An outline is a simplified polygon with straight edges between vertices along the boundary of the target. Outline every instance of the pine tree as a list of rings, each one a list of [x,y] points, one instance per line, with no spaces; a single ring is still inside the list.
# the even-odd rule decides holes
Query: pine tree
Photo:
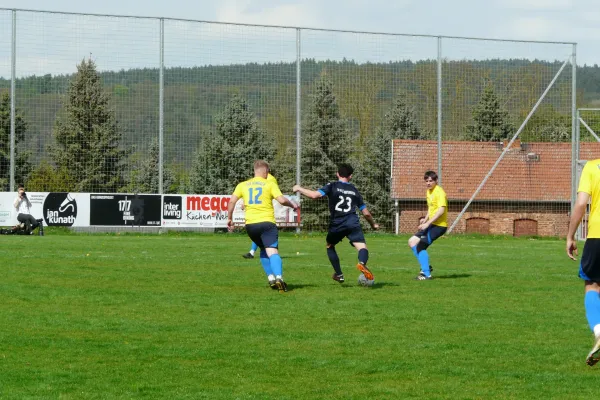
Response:
[[[196,156],[190,178],[190,189],[191,193],[208,194],[231,194],[238,183],[253,177],[253,166],[254,160],[263,159],[269,162],[273,160],[275,152],[273,142],[259,126],[255,116],[249,109],[247,102],[238,95],[234,95],[224,110],[216,119],[216,131],[211,135],[206,135]]]
[[[5,92],[0,96],[0,190],[8,191],[10,187],[10,141],[11,119],[11,110],[10,97],[9,93]],[[16,109],[15,119],[15,184],[24,183],[31,170],[31,166],[29,159],[31,152],[23,148],[23,143],[27,129],[27,124],[20,112]]]
[[[66,169],[77,184],[69,190],[81,192],[93,191],[104,192],[117,192],[124,186],[124,161],[130,152],[119,147],[122,135],[117,126],[114,113],[109,107],[109,97],[103,90],[100,77],[92,60],[83,60],[77,67],[77,72],[71,81],[68,89],[64,115],[57,119],[53,134],[56,143],[50,149],[51,155],[58,169]]]
[[[484,90],[480,101],[473,111],[473,123],[468,125],[466,134],[467,140],[478,141],[504,141],[512,137],[514,133],[514,126],[511,124],[508,111],[502,107],[491,83],[488,83]]]
[[[133,181],[132,191],[135,193],[159,193],[159,144],[157,139],[153,139],[151,143],[148,156],[141,160],[136,171]],[[174,175],[171,170],[163,165],[163,190],[166,194],[171,192],[171,186],[174,182]]]
[[[302,151],[301,160],[302,186],[313,189],[319,188],[324,184],[334,179],[338,164],[348,162],[354,145],[351,135],[344,120],[341,115],[333,90],[333,84],[324,73],[315,84],[315,90],[311,98],[310,105],[303,124],[302,135]],[[326,229],[329,217],[326,200],[315,201],[303,203],[302,214],[303,224],[310,229]]]
[[[355,177],[356,184],[363,196],[368,208],[382,229],[392,230],[394,221],[394,205],[390,196],[391,188],[391,144],[393,139],[408,139],[417,140],[424,139],[424,135],[420,131],[414,109],[408,106],[404,95],[399,95],[395,100],[391,110],[385,115],[382,125],[376,129],[375,134],[366,139],[365,148],[368,153],[360,168],[356,168]]]

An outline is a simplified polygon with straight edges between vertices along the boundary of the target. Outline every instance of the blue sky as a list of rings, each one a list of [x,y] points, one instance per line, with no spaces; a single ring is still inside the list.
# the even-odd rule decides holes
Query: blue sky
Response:
[[[233,0],[211,1],[172,0],[168,1],[108,0],[89,2],[58,0],[0,0],[0,8],[6,8],[174,18],[209,21],[396,33],[548,41],[577,42],[577,61],[579,65],[599,63],[596,49],[600,38],[600,8],[590,0],[456,0],[452,1],[384,0],[302,0]],[[156,22],[151,20],[137,20],[124,24],[64,16],[42,17],[29,15],[18,22],[18,41],[17,59],[19,75],[53,73],[74,67],[71,51],[78,57],[87,52],[97,56],[100,69],[109,69],[148,66],[153,67],[156,62]],[[168,22],[166,28],[166,65],[181,65],[257,61],[293,60],[295,52],[295,34],[293,30],[272,30],[229,27],[198,28],[198,24]],[[435,39],[412,38],[364,37],[359,39],[345,35],[308,32],[303,35],[303,56],[318,58],[346,58],[365,61],[436,58]],[[553,46],[523,44],[455,41],[443,41],[443,55],[450,58],[519,58],[526,57],[565,61],[571,51],[571,45]],[[0,76],[6,76],[9,66],[6,50],[10,40],[10,12],[0,12]],[[237,50],[255,52],[257,57],[235,56]],[[110,46],[121,40],[127,43],[117,51]],[[91,26],[94,33],[80,33]],[[268,42],[271,47],[259,47]],[[194,57],[195,51],[203,55]]]

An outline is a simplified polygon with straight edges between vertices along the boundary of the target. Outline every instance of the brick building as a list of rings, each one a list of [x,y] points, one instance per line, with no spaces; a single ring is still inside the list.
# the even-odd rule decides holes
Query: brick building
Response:
[[[545,142],[525,143],[515,141],[455,228],[453,232],[514,235],[566,236],[570,212],[571,190],[571,143],[549,143]],[[400,233],[414,233],[420,217],[424,216],[426,211],[424,175],[425,170],[437,170],[438,149],[436,141],[393,140],[392,196],[397,201],[400,214],[399,229]],[[442,143],[442,185],[449,198],[449,226],[453,222],[497,160],[504,149],[503,143],[483,142],[447,141]],[[580,160],[600,158],[600,143],[581,143]]]

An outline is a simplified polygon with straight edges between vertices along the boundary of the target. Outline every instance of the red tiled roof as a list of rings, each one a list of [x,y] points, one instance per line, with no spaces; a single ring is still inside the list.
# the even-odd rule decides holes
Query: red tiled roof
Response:
[[[477,196],[475,200],[548,201],[571,201],[571,143],[554,143],[542,142],[522,143],[515,141]],[[487,142],[446,141],[442,145],[442,186],[450,199],[461,200],[468,200],[472,195],[500,156],[503,150],[503,143]],[[437,172],[437,141],[394,140],[393,151],[392,198],[401,199],[416,199],[423,200],[426,188],[423,179],[424,172],[430,169]],[[600,143],[585,143],[580,146],[580,159],[586,160],[600,158]]]

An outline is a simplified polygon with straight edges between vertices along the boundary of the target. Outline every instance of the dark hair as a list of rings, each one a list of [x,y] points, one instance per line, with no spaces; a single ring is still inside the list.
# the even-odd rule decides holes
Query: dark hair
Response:
[[[344,163],[338,165],[338,173],[341,177],[345,178],[349,178],[353,173],[353,168],[350,164]]]
[[[19,184],[18,187],[18,189],[23,188],[24,190],[24,184]]]
[[[425,172],[424,176],[424,180],[426,180],[429,178],[436,182],[438,181],[438,176],[436,173],[436,172],[430,170],[430,171]]]

